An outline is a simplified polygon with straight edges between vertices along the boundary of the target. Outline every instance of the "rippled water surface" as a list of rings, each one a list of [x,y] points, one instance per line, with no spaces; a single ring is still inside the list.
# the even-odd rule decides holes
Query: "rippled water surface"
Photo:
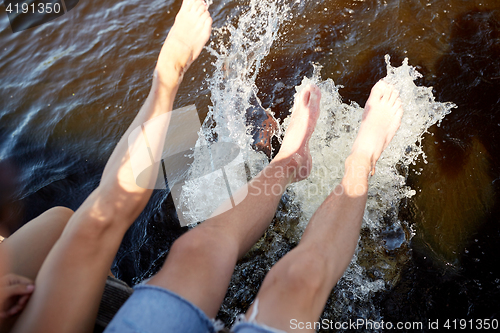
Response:
[[[271,111],[280,122],[288,116],[296,90],[307,76],[348,104],[352,102],[363,105],[374,82],[388,74],[384,56],[390,54],[392,66],[400,67],[404,58],[422,75],[415,84],[432,88],[434,112],[441,101],[457,105],[443,120],[440,127],[434,125],[406,146],[421,147],[424,153],[414,161],[393,164],[408,194],[372,210],[377,217],[376,227],[366,221],[355,260],[327,304],[323,317],[336,321],[361,318],[390,321],[422,321],[426,327],[427,320],[500,318],[500,261],[497,256],[500,237],[499,215],[500,165],[500,6],[499,0],[472,1],[458,0],[389,0],[253,1],[214,1],[210,8],[215,29],[209,47],[186,74],[174,107],[196,104],[202,120],[208,113],[211,120],[234,111],[244,119],[249,108]],[[156,58],[182,1],[81,1],[72,11],[49,23],[15,34],[11,31],[4,7],[0,5],[0,159],[14,161],[20,176],[17,197],[23,208],[23,222],[58,204],[76,209],[97,184],[108,157],[148,94]],[[304,203],[295,187],[285,194],[272,225],[262,240],[239,263],[219,315],[229,325],[238,313],[246,310],[270,266],[297,244],[307,213],[314,203]],[[179,227],[172,201],[165,191],[156,191],[146,209],[128,232],[112,268],[116,275],[133,285],[157,271],[163,261],[173,240],[188,229]],[[372,183],[376,203],[397,189],[385,186],[389,176],[383,175]],[[319,148],[329,145],[328,139],[317,139]],[[235,138],[232,133],[217,132],[220,137]],[[274,151],[279,147],[279,139],[273,138]],[[412,104],[413,110],[430,113]],[[412,93],[407,102],[419,99]],[[314,76],[314,65],[322,70]],[[347,141],[348,134],[337,134]]]

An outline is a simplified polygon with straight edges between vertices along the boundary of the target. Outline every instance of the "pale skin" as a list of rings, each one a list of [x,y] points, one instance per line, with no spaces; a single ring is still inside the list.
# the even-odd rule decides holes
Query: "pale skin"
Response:
[[[161,51],[149,96],[130,127],[118,143],[105,168],[99,186],[70,218],[62,233],[42,263],[40,269],[36,274],[36,287],[13,332],[91,332],[108,271],[125,232],[144,208],[153,191],[136,186],[131,166],[127,140],[131,131],[159,115],[172,110],[173,101],[184,73],[192,62],[197,58],[210,35],[212,22],[206,4],[200,0],[185,0]],[[299,245],[275,265],[266,277],[257,297],[259,301],[258,322],[286,331],[290,330],[290,319],[313,321],[319,318],[330,291],[341,276],[351,259],[356,246],[365,205],[369,174],[373,171],[377,160],[398,129],[403,111],[397,93],[392,86],[381,81],[374,86],[366,106],[362,124],[350,156],[346,161],[346,170],[357,170],[345,174],[341,184],[342,191],[334,191],[325,201],[312,218]],[[163,267],[148,283],[171,290],[196,305],[210,317],[215,317],[223,300],[236,263],[262,235],[271,221],[283,192],[288,184],[307,178],[312,166],[308,143],[319,115],[320,90],[311,84],[297,96],[291,122],[277,156],[248,186],[249,194],[235,208],[211,218],[182,236],[175,242]],[[163,138],[159,135],[151,145],[161,150]],[[280,191],[264,191],[271,187]]]
[[[350,156],[346,160],[346,173],[339,187],[325,201],[313,216],[298,246],[278,262],[267,275],[258,293],[259,307],[257,322],[286,331],[291,331],[290,319],[306,322],[317,320],[322,312],[330,292],[349,264],[357,243],[367,196],[369,174],[373,172],[376,162],[393,137],[399,127],[403,112],[397,90],[380,80],[373,88],[366,105],[361,127]],[[249,185],[249,195],[234,209],[206,221],[200,226],[182,236],[173,246],[162,270],[149,283],[174,291],[199,307],[210,317],[214,317],[217,313],[225,295],[236,262],[258,239],[270,223],[286,185],[307,178],[312,164],[308,148],[308,143],[319,115],[320,90],[314,86],[307,86],[296,100],[291,122],[277,157]],[[264,191],[277,184],[281,192]],[[252,306],[247,313],[248,318],[253,310]],[[252,191],[259,192],[258,196],[252,195]],[[281,169],[291,173],[280,173]]]
[[[125,232],[144,208],[151,195],[152,190],[141,188],[135,184],[128,151],[128,138],[131,131],[148,121],[172,109],[174,98],[185,72],[200,53],[211,34],[211,19],[206,5],[200,0],[185,0],[161,51],[155,72],[150,93],[146,101],[127,131],[117,145],[106,165],[100,184],[69,219],[61,235],[46,257],[36,277],[34,292],[12,331],[17,332],[91,332],[110,266]],[[161,150],[163,137],[150,138],[151,145]]]
[[[148,282],[173,291],[200,307],[210,317],[215,317],[225,296],[237,260],[242,257],[261,236],[269,225],[286,186],[292,182],[307,178],[312,164],[308,150],[307,143],[312,133],[319,114],[320,90],[314,86],[309,86],[300,95],[295,105],[292,121],[283,141],[283,145],[274,160],[258,175],[250,183],[248,187],[249,193],[241,203],[225,213],[209,219],[196,228],[182,236],[175,242],[161,271]],[[198,274],[191,274],[195,266]],[[265,191],[273,187],[276,191]]]
[[[369,174],[374,172],[375,165],[380,156],[392,139],[400,125],[403,112],[398,92],[390,85],[380,80],[373,88],[366,104],[361,126],[351,152],[345,163],[346,172],[341,182],[316,211],[305,230],[299,245],[282,258],[268,273],[257,295],[259,302],[256,321],[284,331],[308,332],[313,330],[291,329],[290,322],[293,318],[299,322],[316,322],[321,314],[332,289],[343,274],[351,260],[357,244],[367,197]],[[247,318],[253,312],[252,306],[247,313]]]
[[[55,207],[45,212],[22,227],[12,235],[3,241],[0,256],[4,256],[3,260],[0,259],[1,264],[7,262],[11,263],[2,267],[8,271],[0,275],[0,289],[6,293],[2,299],[6,299],[2,304],[0,311],[0,332],[6,332],[10,330],[18,319],[18,316],[25,306],[35,288],[34,283],[39,270],[52,247],[60,236],[66,224],[73,213],[71,209],[60,207]]]

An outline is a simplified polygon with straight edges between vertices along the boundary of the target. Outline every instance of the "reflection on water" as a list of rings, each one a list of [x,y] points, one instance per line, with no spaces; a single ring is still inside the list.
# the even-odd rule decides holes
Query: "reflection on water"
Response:
[[[493,180],[490,174],[491,166],[489,155],[484,146],[477,138],[472,137],[468,146],[460,145],[460,142],[449,148],[447,154],[443,155],[441,145],[431,142],[427,149],[429,159],[432,167],[424,168],[418,180],[416,181],[420,190],[414,201],[418,238],[428,243],[429,247],[443,260],[452,264],[457,264],[461,253],[465,250],[468,241],[481,225],[494,204],[494,191]]]
[[[257,105],[272,112],[282,121],[289,113],[295,90],[305,76],[312,77],[313,63],[322,65],[321,80],[331,79],[344,87],[339,91],[344,100],[364,104],[370,88],[386,71],[383,55],[390,54],[393,64],[400,64],[405,57],[424,75],[419,83],[433,87],[436,100],[454,102],[458,107],[443,120],[441,128],[434,127],[422,142],[428,164],[422,159],[409,173],[409,183],[417,193],[414,198],[387,212],[384,225],[376,237],[363,232],[360,247],[375,254],[361,256],[364,280],[378,281],[384,267],[396,267],[383,277],[386,285],[368,301],[357,299],[346,285],[336,291],[346,308],[336,308],[336,297],[330,298],[324,317],[332,319],[366,317],[397,321],[439,318],[473,318],[498,317],[500,294],[500,262],[496,255],[500,234],[499,217],[500,133],[500,4],[497,0],[471,1],[408,0],[324,0],[277,2],[289,6],[267,30],[273,37],[256,76],[250,81],[254,86],[238,105],[245,105],[254,92],[262,105],[252,103],[241,111]],[[0,159],[12,158],[18,166],[21,182],[17,195],[25,207],[25,221],[54,205],[63,204],[75,209],[97,184],[109,154],[143,102],[149,88],[151,74],[162,43],[182,1],[99,1],[81,1],[73,10],[50,23],[15,34],[10,30],[4,8],[0,5]],[[161,264],[172,241],[187,229],[176,226],[172,200],[159,190],[126,236],[114,266],[115,273],[129,282],[137,282],[155,272]],[[219,316],[228,323],[234,320],[234,315],[247,308],[270,265],[296,244],[298,236],[294,231],[300,222],[301,210],[290,193],[284,197],[271,227],[265,236],[239,264]],[[218,58],[212,53],[205,52],[187,73],[176,102],[176,107],[195,103],[203,118],[214,106],[213,87],[206,80],[214,77]],[[215,25],[212,48],[229,41],[229,31],[238,26],[240,15],[248,10],[250,1],[217,1],[210,7]],[[245,53],[229,50],[230,55],[238,57]],[[390,261],[396,257],[409,259],[405,261]],[[399,219],[402,227],[389,223]]]
[[[434,128],[424,142],[424,148],[428,155],[428,164],[417,164],[410,183],[417,191],[416,197],[401,213],[416,223],[416,236],[412,241],[413,259],[404,269],[402,282],[383,301],[384,315],[391,320],[406,315],[411,319],[422,318],[479,318],[483,316],[497,319],[499,315],[500,263],[497,253],[500,230],[498,219],[500,213],[498,176],[500,171],[499,147],[500,111],[500,65],[498,56],[500,51],[500,10],[473,10],[458,14],[450,32],[450,44],[447,52],[436,61],[436,77],[426,77],[426,84],[433,84],[438,98],[452,99],[459,107],[443,121],[441,128]],[[427,311],[421,312],[418,304],[426,304]]]

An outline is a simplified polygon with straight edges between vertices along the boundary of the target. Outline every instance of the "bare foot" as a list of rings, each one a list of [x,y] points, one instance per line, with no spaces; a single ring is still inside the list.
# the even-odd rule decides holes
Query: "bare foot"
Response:
[[[375,165],[380,156],[394,136],[400,125],[403,111],[399,97],[399,92],[391,85],[380,79],[373,87],[366,103],[362,121],[358,134],[352,149],[352,154],[361,154],[368,158],[370,161],[373,175]]]
[[[292,167],[294,172],[291,176],[293,182],[299,181],[308,177],[312,167],[312,160],[308,146],[309,140],[315,128],[320,112],[319,106],[320,106],[321,93],[318,87],[314,85],[309,85],[301,91],[300,95],[296,98],[290,123],[288,127],[279,152],[274,160],[283,160],[287,162],[287,165]]]
[[[212,20],[208,11],[208,7],[203,0],[184,0],[182,5],[176,17],[175,22],[167,37],[160,53],[157,65],[158,73],[162,82],[169,86],[177,84],[194,60],[198,57],[211,34],[211,30]]]

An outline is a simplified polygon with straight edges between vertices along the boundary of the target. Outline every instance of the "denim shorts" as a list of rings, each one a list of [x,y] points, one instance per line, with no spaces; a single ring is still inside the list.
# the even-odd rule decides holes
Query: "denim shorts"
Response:
[[[134,287],[134,292],[120,309],[106,328],[105,333],[215,333],[225,327],[222,323],[213,319],[209,319],[201,309],[173,292],[157,286],[142,284]],[[271,333],[282,332],[256,324],[253,320],[246,321],[242,314],[230,332],[239,333]]]
[[[247,320],[245,315],[239,315],[234,325],[231,330],[232,333],[287,333],[285,332],[256,322],[256,317],[258,313],[258,305],[259,301],[257,298],[254,303],[252,314],[251,314],[249,319]]]

